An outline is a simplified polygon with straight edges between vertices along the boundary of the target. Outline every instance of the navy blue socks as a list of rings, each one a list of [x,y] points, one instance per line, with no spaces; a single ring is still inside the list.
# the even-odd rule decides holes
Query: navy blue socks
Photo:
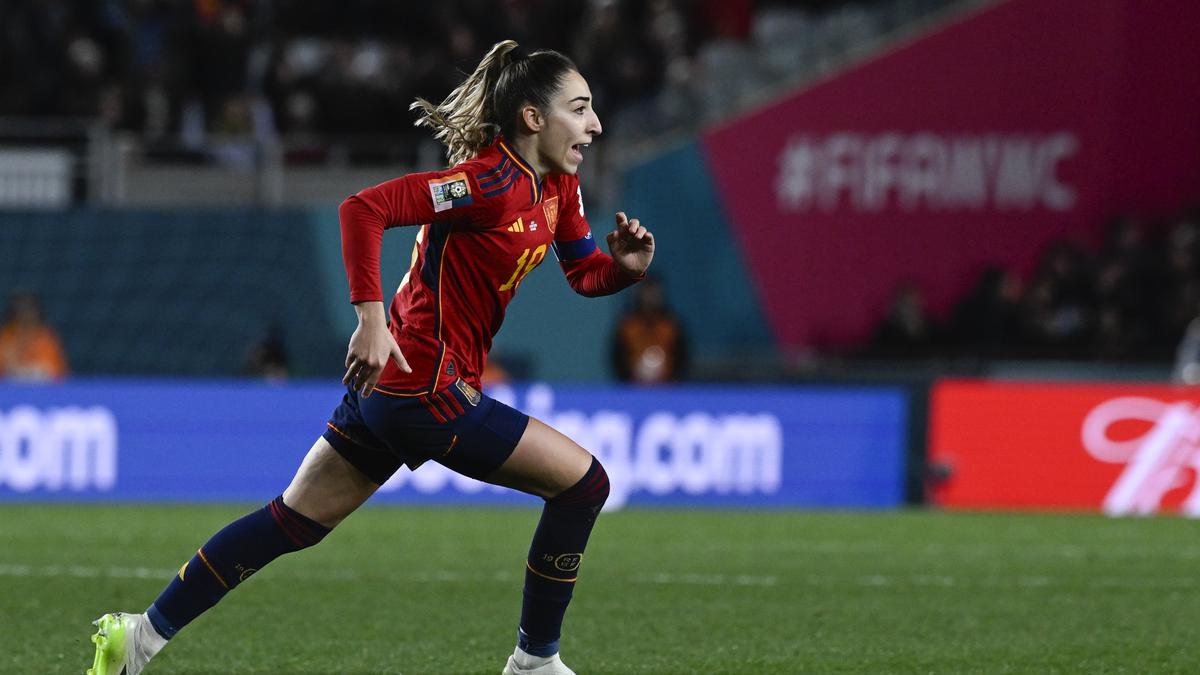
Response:
[[[266,506],[226,526],[201,547],[146,611],[156,632],[168,639],[217,602],[229,591],[277,557],[315,545],[331,530],[291,509],[278,497]],[[588,471],[575,485],[553,498],[547,499],[529,551],[518,640],[521,650],[536,656],[550,656],[557,653],[563,618],[571,598],[577,574],[592,527],[609,493],[609,481],[602,465],[594,457]]]
[[[147,613],[156,631],[167,640],[202,613],[214,605],[230,590],[277,557],[317,544],[329,533],[329,529],[284,505],[282,497],[277,497],[265,507],[230,524],[216,534],[182,567],[177,575],[148,609]]]
[[[524,596],[517,644],[523,651],[536,656],[550,656],[558,652],[562,621],[573,592],[577,574],[592,527],[609,493],[609,479],[603,467],[594,457],[589,470],[576,484],[557,496],[547,500],[530,548],[525,577]]]

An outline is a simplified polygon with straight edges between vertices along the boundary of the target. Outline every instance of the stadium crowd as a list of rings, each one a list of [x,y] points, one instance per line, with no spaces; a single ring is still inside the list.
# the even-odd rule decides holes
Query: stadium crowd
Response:
[[[732,62],[721,46],[731,43],[742,57],[750,48],[785,49],[795,45],[798,30],[816,27],[820,39],[805,40],[829,52],[950,3],[946,0],[874,0],[853,4],[823,0],[764,1],[760,0],[459,0],[431,4],[365,0],[306,2],[295,0],[9,0],[0,6],[0,116],[99,118],[112,128],[136,132],[146,139],[182,138],[186,144],[212,134],[315,136],[413,133],[408,106],[417,95],[439,101],[490,45],[507,37],[532,46],[558,49],[573,56],[587,76],[600,107],[621,134],[648,134],[705,116],[704,106],[732,96],[729,87],[719,82],[708,88],[718,96],[706,97],[700,84],[705,71],[727,71],[737,82],[775,80],[801,70],[800,55],[784,51],[780,69],[768,69],[769,60]]]
[[[971,289],[955,305],[948,316],[937,318],[926,310],[920,289],[913,284],[902,284],[863,355],[882,358],[1081,359],[1120,362],[1170,362],[1189,324],[1200,314],[1200,212],[1183,215],[1158,225],[1126,216],[1110,223],[1099,246],[1063,238],[1044,249],[1035,270],[1025,276],[1018,270],[993,266],[982,271]]]
[[[628,140],[711,118],[736,86],[769,84],[864,37],[949,4],[952,0],[868,0],[858,3],[816,0],[452,0],[431,5],[380,0],[347,0],[337,3],[290,0],[8,0],[0,5],[0,117],[95,117],[111,128],[133,132],[149,143],[201,145],[209,135],[282,136],[304,150],[288,155],[293,160],[336,158],[337,138],[393,136],[420,138],[408,106],[417,95],[439,101],[493,42],[510,37],[529,45],[559,49],[573,56],[587,76],[610,131]],[[943,317],[929,313],[917,285],[903,284],[861,356],[891,358],[1170,360],[1190,323],[1200,314],[1200,214],[1186,214],[1160,226],[1125,217],[1113,223],[1099,247],[1067,239],[1048,247],[1032,272],[994,267],[982,270],[972,289]],[[759,59],[750,66],[736,51],[756,51]],[[247,372],[257,372],[258,351],[247,359]]]

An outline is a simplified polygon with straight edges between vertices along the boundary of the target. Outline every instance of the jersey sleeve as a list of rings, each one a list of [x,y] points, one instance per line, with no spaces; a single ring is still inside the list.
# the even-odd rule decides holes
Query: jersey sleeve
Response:
[[[553,248],[570,286],[581,295],[592,297],[613,294],[639,281],[643,276],[631,277],[619,268],[610,256],[599,249],[585,215],[578,179],[573,177],[564,178],[561,193],[563,201],[555,233]]]
[[[350,302],[383,301],[383,295],[379,277],[381,243],[384,230],[391,227],[448,221],[467,226],[481,226],[487,223],[492,210],[490,201],[484,198],[470,164],[463,164],[444,171],[414,173],[367,188],[346,199],[339,207],[343,260],[350,286]]]

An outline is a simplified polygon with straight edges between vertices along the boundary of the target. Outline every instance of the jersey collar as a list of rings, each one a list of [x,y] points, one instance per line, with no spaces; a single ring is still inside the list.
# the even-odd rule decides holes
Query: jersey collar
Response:
[[[499,137],[497,144],[502,153],[506,154],[529,178],[531,182],[533,203],[535,204],[541,201],[543,192],[540,178],[537,173],[527,161],[501,137]]]

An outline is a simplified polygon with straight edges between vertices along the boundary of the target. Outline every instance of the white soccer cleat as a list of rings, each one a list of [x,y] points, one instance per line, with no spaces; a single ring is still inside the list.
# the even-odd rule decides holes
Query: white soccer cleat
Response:
[[[557,653],[549,657],[542,657],[531,655],[517,647],[513,655],[509,656],[502,675],[576,675],[574,671],[565,665]]]
[[[85,672],[89,675],[139,675],[152,656],[166,643],[154,630],[145,614],[116,613],[104,615],[92,623],[99,629],[92,639],[96,646],[93,666]]]

